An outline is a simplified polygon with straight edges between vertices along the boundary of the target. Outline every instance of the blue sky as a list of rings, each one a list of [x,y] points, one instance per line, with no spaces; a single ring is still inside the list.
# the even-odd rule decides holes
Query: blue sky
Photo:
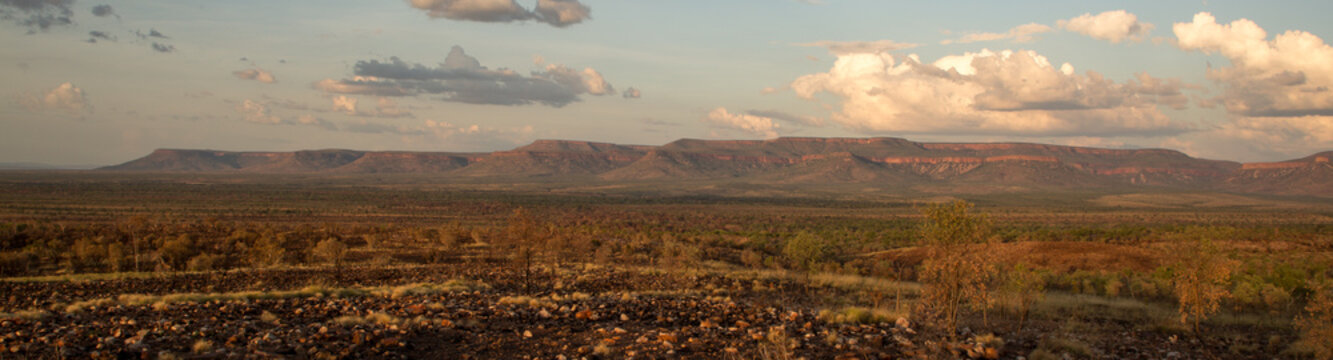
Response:
[[[511,0],[160,1],[0,0],[0,103],[0,161],[111,165],[143,155],[156,148],[203,148],[227,150],[284,150],[342,148],[370,150],[489,151],[513,148],[541,137],[634,144],[661,144],[681,138],[754,139],[787,136],[903,137],[920,141],[1016,141],[1117,148],[1164,147],[1202,157],[1241,161],[1283,160],[1333,148],[1333,50],[1324,41],[1333,28],[1322,16],[1333,7],[1325,2],[1007,2],[765,1]]]

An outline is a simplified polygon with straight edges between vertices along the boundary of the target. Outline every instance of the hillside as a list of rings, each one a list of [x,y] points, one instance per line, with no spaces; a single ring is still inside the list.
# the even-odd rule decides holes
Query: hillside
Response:
[[[108,171],[276,173],[420,173],[452,178],[492,178],[507,182],[542,179],[636,183],[724,180],[731,182],[785,185],[869,184],[907,188],[917,185],[981,185],[1019,190],[1120,188],[1141,186],[1296,195],[1333,195],[1333,152],[1320,153],[1305,158],[1281,162],[1248,164],[1194,158],[1178,151],[1162,149],[1108,149],[1025,143],[920,143],[898,138],[780,138],[771,140],[709,140],[683,139],[660,146],[623,145],[580,141],[542,140],[512,150],[483,153],[375,152],[344,150],[325,150],[286,152],[240,152],[164,149],[123,164],[101,168]]]

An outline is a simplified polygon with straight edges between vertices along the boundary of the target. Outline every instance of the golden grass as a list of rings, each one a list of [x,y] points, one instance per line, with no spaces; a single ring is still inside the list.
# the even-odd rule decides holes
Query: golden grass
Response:
[[[910,312],[906,311],[896,311],[885,309],[870,308],[850,306],[834,310],[830,309],[821,310],[818,315],[818,318],[828,323],[837,324],[864,324],[891,323],[900,318],[910,319]]]
[[[260,292],[262,291],[247,291],[223,293],[181,293],[161,295],[126,294],[111,298],[103,298],[80,301],[68,304],[63,307],[64,312],[69,313],[82,311],[90,307],[100,307],[116,305],[139,306],[150,305],[157,309],[162,309],[176,303],[194,303],[214,301],[240,301],[316,297],[345,297],[378,296],[395,298],[412,295],[426,295],[444,292],[453,292],[489,288],[487,284],[478,281],[464,280],[451,280],[442,284],[418,283],[400,286],[365,287],[357,288],[331,288],[320,286],[310,286],[297,290]]]

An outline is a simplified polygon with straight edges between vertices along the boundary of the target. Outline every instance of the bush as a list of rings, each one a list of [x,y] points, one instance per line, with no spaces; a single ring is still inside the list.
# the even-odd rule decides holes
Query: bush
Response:
[[[832,253],[831,248],[825,240],[809,232],[802,231],[787,241],[783,248],[783,255],[790,266],[797,270],[808,272],[817,270],[819,265],[831,258]]]
[[[994,272],[993,266],[983,258],[987,255],[977,246],[986,242],[991,234],[991,222],[986,215],[972,213],[973,204],[962,201],[952,203],[929,205],[922,210],[926,220],[919,228],[923,246],[927,247],[928,259],[923,262],[921,271],[923,306],[942,319],[946,329],[952,334],[956,328],[960,310],[966,306],[978,307],[984,310],[990,306],[991,300],[988,284]]]
[[[1228,234],[1213,228],[1191,227],[1176,235],[1177,241],[1174,252],[1178,256],[1173,268],[1172,282],[1179,304],[1180,319],[1183,324],[1191,324],[1196,334],[1200,322],[1219,309],[1221,300],[1231,295],[1227,286],[1232,275],[1239,263],[1224,256],[1212,241]]]

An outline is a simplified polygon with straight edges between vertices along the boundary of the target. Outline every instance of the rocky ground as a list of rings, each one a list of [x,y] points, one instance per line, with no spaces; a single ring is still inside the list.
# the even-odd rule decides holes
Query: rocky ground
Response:
[[[1012,340],[981,344],[966,332],[950,342],[936,330],[906,320],[870,317],[851,322],[820,315],[822,298],[844,296],[844,290],[831,287],[808,288],[791,280],[742,279],[724,275],[676,275],[638,270],[582,269],[525,277],[523,272],[497,266],[458,265],[357,269],[331,280],[328,269],[294,269],[180,275],[138,279],[41,282],[0,281],[6,315],[0,321],[0,358],[503,358],[534,359],[657,358],[738,359],[765,358],[1013,358],[1031,353],[1047,336],[1064,331],[1057,321],[1036,322],[1031,330],[1010,334]],[[1133,324],[1102,324],[1098,331],[1125,331],[1094,339],[1123,339],[1107,343],[1084,339],[1094,345],[1091,355],[1069,348],[1055,357],[1138,358],[1208,358],[1228,344],[1203,346],[1153,333],[1141,333]],[[1262,358],[1263,348],[1234,356]]]

